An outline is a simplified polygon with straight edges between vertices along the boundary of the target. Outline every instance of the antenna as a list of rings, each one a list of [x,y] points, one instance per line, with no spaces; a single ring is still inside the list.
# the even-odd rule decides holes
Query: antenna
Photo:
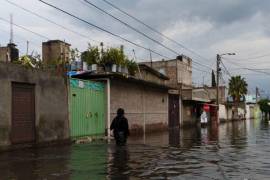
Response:
[[[13,14],[10,14],[10,44],[14,43],[13,42]]]

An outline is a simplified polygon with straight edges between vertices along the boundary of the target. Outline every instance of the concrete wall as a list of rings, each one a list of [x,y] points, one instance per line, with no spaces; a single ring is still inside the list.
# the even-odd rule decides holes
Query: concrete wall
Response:
[[[183,89],[192,87],[192,60],[190,58],[183,56],[182,55],[181,61],[179,60],[177,60],[177,79],[178,83],[183,84]]]
[[[140,72],[136,73],[135,77],[136,76],[138,78],[140,78],[146,81],[148,81],[163,85],[167,84],[165,83],[167,82],[163,79],[162,79],[155,75],[143,69],[141,69]]]
[[[65,140],[69,138],[69,131],[68,108],[68,99],[66,82],[64,78],[60,76],[53,75],[52,73],[38,70],[34,69],[28,69],[22,66],[9,63],[0,63],[0,133],[0,145],[10,145],[11,120],[12,120],[11,112],[12,90],[12,82],[30,83],[35,85],[35,103],[36,115],[35,119],[36,129],[36,139],[38,143],[45,142],[60,140]]]
[[[116,80],[112,80],[111,83],[111,122],[116,115],[117,108],[124,108],[127,118],[129,122],[129,126],[131,130],[131,132],[136,133],[142,133],[145,125],[146,132],[158,131],[162,129],[166,129],[168,125],[168,90],[163,90],[156,88],[149,87],[145,85],[141,85],[125,81]]]
[[[183,56],[181,60],[180,59],[176,59],[164,61],[156,61],[152,62],[152,67],[160,72],[164,73],[164,74],[170,78],[171,79],[167,81],[167,85],[178,89],[181,84],[183,89],[184,89],[188,88],[189,90],[192,86],[192,60],[184,56]],[[149,62],[145,62],[146,65],[151,66],[151,63]]]

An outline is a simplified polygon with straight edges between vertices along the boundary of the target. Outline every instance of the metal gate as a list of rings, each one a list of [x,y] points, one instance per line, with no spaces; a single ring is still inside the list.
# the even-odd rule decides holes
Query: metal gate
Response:
[[[12,121],[11,136],[11,140],[12,144],[25,143],[34,142],[35,140],[35,96],[34,85],[19,83],[12,83]]]
[[[70,79],[70,89],[69,93],[70,99],[71,135],[72,139],[73,138],[85,136],[102,135],[105,133],[105,104],[104,85],[101,83],[88,81],[84,80],[74,79]]]
[[[179,127],[179,95],[169,94],[169,128],[172,128]]]

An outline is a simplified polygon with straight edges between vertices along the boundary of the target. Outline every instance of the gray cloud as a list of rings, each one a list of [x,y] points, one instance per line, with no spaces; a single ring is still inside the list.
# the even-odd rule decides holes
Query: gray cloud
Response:
[[[174,49],[191,57],[196,61],[210,65],[214,65],[216,53],[231,52],[237,52],[239,58],[244,58],[256,54],[265,54],[270,47],[270,27],[269,23],[270,15],[270,1],[268,0],[193,0],[139,0],[129,1],[125,0],[109,1],[127,11],[153,27],[187,46],[203,56],[209,58],[209,61],[204,60],[159,36],[131,19],[126,17],[100,0],[89,0],[137,28]],[[175,55],[156,44],[138,34],[94,8],[90,8],[76,0],[47,0],[52,3],[77,15],[88,21],[129,39],[160,52],[167,56],[174,57]],[[36,0],[12,1],[34,11],[83,34],[87,35],[91,38],[104,42],[109,45],[115,45],[124,44],[128,54],[132,54],[132,49],[135,49],[137,56],[141,59],[149,59],[149,52],[135,47],[129,44],[116,39],[105,33],[97,31],[96,29],[45,6]],[[43,33],[53,39],[64,39],[82,50],[86,48],[88,40],[61,29],[47,22],[21,11],[16,8],[9,5],[2,0],[0,5],[1,9],[0,13],[0,17],[8,18],[10,12],[14,13],[14,22],[27,26],[33,30]],[[15,29],[15,33],[16,40],[21,48],[25,49],[25,39],[31,40],[36,44],[41,44],[42,39],[18,29]],[[0,44],[4,43],[8,40],[6,32],[0,31]],[[263,76],[256,76],[248,79],[252,84],[261,79]],[[257,63],[255,67],[270,67],[270,63]],[[8,32],[8,26],[1,22],[0,28]],[[194,77],[200,77],[202,72],[194,71]],[[202,78],[195,78],[193,82],[202,83]],[[270,86],[265,82],[260,85],[270,89]],[[229,69],[235,67],[231,63],[226,63]],[[198,68],[209,71],[209,69],[195,65]],[[154,59],[160,59],[161,57],[153,55]],[[232,73],[242,73],[240,70]],[[261,61],[267,61],[267,57]],[[33,48],[40,49],[33,45]]]

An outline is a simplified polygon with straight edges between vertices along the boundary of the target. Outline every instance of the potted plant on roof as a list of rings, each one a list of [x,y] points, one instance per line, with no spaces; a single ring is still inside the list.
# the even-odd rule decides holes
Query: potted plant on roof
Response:
[[[135,76],[136,73],[138,69],[138,64],[133,60],[128,60],[127,64],[128,72],[131,76]]]
[[[105,71],[111,72],[110,71],[116,72],[117,70],[117,64],[118,66],[122,64],[123,59],[121,55],[121,53],[119,49],[117,48],[110,48],[106,50],[107,51],[103,53],[102,57],[101,64],[103,64],[105,68]]]
[[[87,63],[89,67],[88,69],[93,70],[91,71],[96,71],[97,69],[97,64],[99,63],[100,59],[100,53],[98,47],[96,46],[91,47],[89,44],[89,48],[81,54],[81,57],[82,61]]]

